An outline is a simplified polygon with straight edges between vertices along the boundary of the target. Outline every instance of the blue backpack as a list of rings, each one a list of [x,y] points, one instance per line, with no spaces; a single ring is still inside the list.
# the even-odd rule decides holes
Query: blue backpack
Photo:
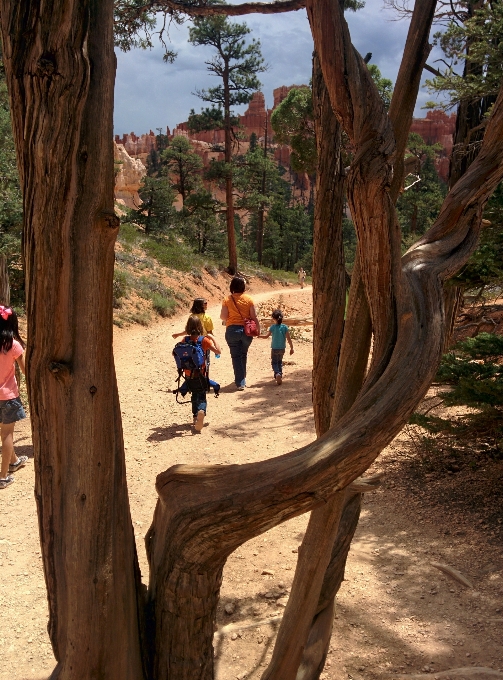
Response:
[[[178,370],[178,388],[175,392],[178,400],[178,393],[180,389],[180,381],[183,375],[188,392],[198,392],[208,390],[207,361],[206,354],[202,346],[203,336],[199,336],[196,342],[191,341],[189,336],[185,336],[183,340],[175,345],[172,353]]]

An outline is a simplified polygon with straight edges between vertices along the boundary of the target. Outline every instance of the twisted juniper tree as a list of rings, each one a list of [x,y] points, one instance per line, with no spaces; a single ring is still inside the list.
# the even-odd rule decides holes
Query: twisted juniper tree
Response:
[[[446,330],[443,283],[459,269],[477,243],[483,206],[503,175],[503,89],[497,97],[477,158],[451,189],[432,228],[401,258],[400,232],[394,206],[402,181],[403,156],[435,0],[417,3],[389,113],[385,109],[364,61],[352,46],[339,0],[306,0],[315,46],[316,109],[319,153],[319,221],[331,186],[340,191],[340,125],[352,141],[356,154],[344,181],[358,235],[358,252],[351,287],[348,315],[342,336],[340,291],[327,286],[327,278],[340,271],[339,222],[317,226],[315,249],[315,323],[334,337],[328,383],[320,374],[315,347],[314,400],[318,440],[278,458],[240,466],[175,466],[157,476],[158,504],[146,539],[150,568],[148,591],[141,583],[128,502],[121,423],[112,352],[112,294],[113,252],[118,223],[113,212],[112,122],[114,69],[112,0],[26,0],[16,3],[0,0],[0,20],[24,205],[24,254],[27,282],[28,345],[27,360],[35,458],[37,506],[50,614],[49,633],[58,664],[51,677],[64,680],[101,677],[110,680],[210,680],[213,676],[213,631],[223,567],[229,554],[245,541],[296,515],[313,510],[271,665],[263,676],[277,680],[293,680],[303,665],[302,677],[317,678],[322,667],[333,603],[358,510],[358,493],[370,485],[355,481],[399,431],[427,389],[438,366]],[[228,13],[298,8],[302,2],[221,6],[166,1],[145,6]],[[334,247],[320,246],[324,233],[333,238]],[[371,332],[374,338],[372,358],[366,372]],[[319,124],[327,121],[330,136]]]

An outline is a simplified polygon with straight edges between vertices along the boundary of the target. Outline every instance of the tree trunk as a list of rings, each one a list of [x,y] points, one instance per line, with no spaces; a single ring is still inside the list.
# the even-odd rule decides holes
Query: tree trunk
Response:
[[[484,136],[484,130],[481,124],[490,108],[495,102],[496,96],[488,96],[480,99],[468,99],[461,101],[458,107],[456,118],[456,125],[450,162],[448,184],[450,189],[462,177],[476,157],[480,148],[480,144]],[[444,350],[448,350],[462,299],[463,287],[459,286],[448,285],[445,289],[446,311],[446,322],[449,332],[446,338]],[[462,76],[467,79],[470,75],[481,76],[480,66],[474,66],[470,60],[471,42],[468,42],[466,58]],[[475,11],[483,5],[482,0],[472,0],[467,3],[466,12],[467,18],[472,18]]]
[[[345,180],[341,157],[342,130],[333,112],[323,77],[317,53],[313,57],[313,108],[317,149],[316,198],[314,217],[313,250],[313,406],[317,435],[321,436],[329,429],[334,401],[338,366],[338,359],[344,326],[346,286],[342,230]],[[308,667],[314,664],[318,669],[320,658],[325,658],[325,647],[320,645],[320,622],[332,629],[332,615],[318,616],[317,603],[331,555],[345,501],[345,491],[340,491],[326,505],[313,510],[299,556],[299,560],[290,597],[279,631],[271,663],[261,678],[295,678],[300,664],[302,677],[310,678]],[[313,549],[318,559],[313,564]]]
[[[262,265],[263,253],[264,223],[265,206],[263,202],[262,202],[259,209],[257,219],[257,255],[258,263]],[[266,115],[264,143],[264,159],[267,159],[268,145],[268,114],[266,110]],[[266,169],[264,165],[264,169],[262,173],[261,185],[262,195],[265,196],[266,186]]]
[[[65,680],[98,677],[121,680],[143,678],[139,624],[140,615],[139,574],[128,502],[120,411],[112,354],[112,288],[114,245],[119,222],[113,211],[113,131],[112,122],[115,61],[113,46],[113,0],[57,0],[42,6],[35,0],[18,3],[2,0],[0,8],[4,54],[24,204],[24,258],[26,271],[28,335],[27,368],[36,474],[35,488],[45,576],[49,600],[49,632],[57,664],[51,677]]]
[[[503,175],[503,89],[497,101],[478,157],[449,194],[433,227],[400,262],[400,239],[389,193],[395,138],[361,59],[353,50],[338,1],[308,0],[317,51],[331,102],[357,150],[349,178],[349,196],[360,242],[350,300],[365,300],[363,323],[371,320],[375,341],[369,374],[341,417],[336,419],[337,397],[330,430],[310,445],[277,458],[240,466],[174,466],[157,477],[158,502],[147,540],[150,569],[147,630],[143,624],[139,577],[127,497],[120,413],[112,358],[112,301],[113,247],[119,221],[113,215],[112,105],[113,69],[112,0],[59,0],[42,6],[38,1],[16,3],[0,0],[3,43],[25,207],[25,249],[29,335],[27,358],[35,455],[36,491],[50,614],[50,634],[58,664],[52,677],[60,680],[88,678],[139,680],[143,677],[141,638],[145,634],[149,644],[149,675],[155,680],[212,680],[213,633],[222,569],[228,555],[246,541],[295,516],[328,504],[364,471],[401,428],[427,390],[440,360],[445,332],[443,282],[459,269],[476,245],[484,204]],[[325,571],[326,558],[320,553],[311,572],[316,581],[306,599],[316,624],[330,616],[330,596],[340,575],[340,540]],[[349,312],[341,353],[346,362],[356,321],[354,309]],[[322,582],[317,608],[311,607]]]
[[[232,129],[230,113],[229,84],[229,74],[226,72],[223,79],[224,91],[224,121],[225,143],[225,162],[227,166],[226,185],[226,217],[228,244],[229,263],[228,270],[231,275],[237,274],[238,269],[237,251],[234,220],[233,186],[232,171],[231,165],[232,161]]]
[[[297,677],[306,680],[318,678],[324,664],[330,639],[334,601],[340,582],[332,582],[329,575],[334,569],[342,574],[352,538],[356,529],[362,494],[350,495],[340,492],[324,508],[313,511],[304,540],[308,543],[315,541],[324,547],[324,559],[333,551],[323,583],[324,601],[319,605],[308,636],[307,620],[311,615],[313,602],[303,607],[303,616],[291,607],[297,628],[295,640],[291,634],[287,644],[281,631],[292,627],[287,606],[270,666],[263,678],[294,678],[299,653],[294,651],[306,645]],[[313,406],[318,435],[323,433],[340,419],[353,403],[364,379],[370,343],[370,331],[368,306],[361,283],[360,253],[354,271],[346,347],[343,357],[343,370],[338,382],[337,375],[341,336],[335,332],[321,336],[318,351],[316,343],[321,333],[314,330]],[[396,196],[403,183],[403,156],[422,69],[429,52],[427,41],[435,4],[431,1],[420,11],[416,8],[409,32],[406,51],[399,76],[401,80],[400,95],[401,115],[396,124],[397,153],[396,157],[402,159],[395,171]],[[314,248],[320,248],[320,254],[315,259],[317,273],[319,261],[328,263],[328,270],[320,272],[319,291],[329,291],[333,275],[331,271],[339,257],[339,242],[342,249],[342,208],[338,208],[339,227],[330,238],[323,238],[316,230],[316,212],[315,221]],[[344,282],[336,295],[324,300],[321,306],[316,304],[316,279],[313,279],[314,310],[318,309],[322,322],[335,324],[340,310],[344,310],[345,288]],[[326,141],[337,138],[329,124],[330,116],[335,120],[331,109],[320,126],[316,94],[322,92],[316,84],[323,84],[323,76],[317,77],[315,66],[313,76],[314,108],[318,139],[327,134],[324,147],[332,148]],[[318,185],[317,198],[317,213],[330,205],[331,192],[321,192]],[[306,583],[304,596],[313,595],[311,584],[320,579],[320,571],[311,575],[308,588]],[[337,525],[331,525],[332,516],[341,517],[341,525],[347,532],[337,532]],[[300,551],[298,572],[302,574],[307,558]],[[317,370],[316,356],[327,359],[326,365]],[[314,9],[310,17],[313,34],[316,41]],[[318,144],[318,176],[320,176],[321,149]],[[338,397],[334,403],[330,398],[336,392]],[[305,623],[303,631],[298,625],[302,619]],[[332,515],[338,506],[340,511],[339,515]],[[298,595],[292,587],[292,597]],[[334,244],[334,248],[327,248],[327,244]],[[329,394],[324,387],[330,385]],[[335,544],[331,538],[336,533]],[[316,387],[322,388],[316,395]],[[324,569],[320,560],[318,567]],[[322,225],[328,221],[326,215]],[[358,513],[353,512],[357,505]]]
[[[7,306],[10,304],[10,290],[9,277],[7,263],[6,259],[4,255],[0,255],[0,304]]]
[[[342,130],[333,112],[321,70],[318,57],[315,52],[313,59],[313,106],[317,151],[316,194],[317,198],[314,211],[313,258],[315,265],[312,272],[313,292],[313,408],[317,435],[323,434],[329,429],[334,400],[338,366],[338,357],[343,334],[346,293],[346,276],[343,245],[342,225],[345,179],[341,156]]]
[[[263,256],[263,247],[264,225],[264,209],[263,204],[259,210],[257,216],[257,240],[256,244],[257,254],[257,260],[259,264],[262,264]]]

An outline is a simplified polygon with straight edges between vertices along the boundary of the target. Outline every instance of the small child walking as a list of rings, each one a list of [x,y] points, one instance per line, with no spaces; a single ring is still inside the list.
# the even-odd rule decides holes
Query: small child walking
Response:
[[[0,489],[4,489],[15,481],[11,474],[24,466],[28,460],[27,456],[16,456],[14,449],[13,438],[15,423],[26,417],[19,395],[19,390],[15,376],[15,365],[16,361],[24,375],[25,372],[24,357],[24,347],[18,329],[18,321],[16,313],[11,308],[1,305],[0,310],[0,432],[2,446],[2,454],[0,476]]]
[[[195,298],[189,314],[198,316],[202,324],[203,330],[202,335],[210,337],[216,346],[219,354],[221,350],[213,334],[214,326],[211,316],[206,313],[206,311],[208,304],[207,300],[203,298]],[[175,338],[183,336],[187,333],[184,331],[182,332],[174,333],[171,337]]]
[[[288,326],[282,323],[283,319],[283,313],[278,309],[273,311],[272,316],[276,323],[270,326],[268,333],[258,337],[266,339],[272,336],[271,347],[271,362],[272,368],[277,385],[282,385],[283,359],[286,348],[286,341],[288,341],[290,348],[290,356],[294,353],[293,344],[289,332]]]
[[[191,380],[188,372],[185,376],[185,381],[180,388],[180,392],[183,396],[189,391],[191,391],[191,399],[194,429],[198,432],[202,431],[207,408],[207,385],[214,388],[216,397],[220,389],[220,385],[214,381],[207,379],[208,362],[207,358],[202,373],[202,381],[199,379]],[[214,341],[210,336],[204,336],[203,324],[197,315],[191,315],[187,321],[185,342],[195,343],[200,342],[202,349],[206,356],[211,351],[218,355],[219,351]]]

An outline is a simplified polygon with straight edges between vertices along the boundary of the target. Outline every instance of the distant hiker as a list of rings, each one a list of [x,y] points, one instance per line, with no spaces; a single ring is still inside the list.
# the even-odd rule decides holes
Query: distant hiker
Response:
[[[217,355],[219,351],[213,340],[209,336],[205,336],[200,318],[196,315],[191,315],[186,323],[186,335],[183,342],[177,343],[173,351],[180,373],[185,379],[178,391],[182,396],[191,391],[191,399],[194,429],[198,432],[202,431],[206,414],[207,406],[206,392],[212,386],[217,397],[221,386],[208,378],[208,352],[212,351]]]
[[[213,333],[214,327],[212,319],[206,312],[208,304],[207,300],[204,298],[195,298],[190,311],[191,315],[197,315],[201,321],[203,328],[203,335],[210,336],[219,350],[220,354],[220,349],[218,343],[215,338]],[[185,331],[175,333],[171,336],[174,338],[180,337],[186,335]]]
[[[294,353],[293,344],[289,332],[288,326],[282,323],[283,319],[283,313],[278,309],[272,312],[272,317],[276,322],[270,326],[269,331],[266,335],[261,335],[259,338],[266,339],[272,336],[271,347],[271,364],[277,385],[282,385],[283,366],[282,362],[286,347],[286,341],[288,341],[290,348],[290,356]]]
[[[260,325],[257,317],[253,300],[250,296],[245,294],[246,283],[244,279],[238,276],[234,276],[230,284],[230,295],[225,298],[223,302],[220,317],[226,325],[225,338],[230,350],[236,386],[238,390],[244,390],[246,385],[247,353],[254,336],[258,336],[260,332]]]
[[[0,433],[2,445],[2,457],[0,475],[0,489],[4,489],[15,481],[11,473],[15,472],[24,466],[28,460],[27,456],[17,456],[14,451],[13,438],[15,423],[26,417],[19,395],[19,388],[15,376],[15,361],[21,370],[25,374],[24,355],[24,345],[19,335],[17,315],[11,307],[0,306]]]
[[[306,278],[306,274],[305,270],[301,267],[298,272],[298,278],[300,285],[301,289],[303,289],[305,280]]]

